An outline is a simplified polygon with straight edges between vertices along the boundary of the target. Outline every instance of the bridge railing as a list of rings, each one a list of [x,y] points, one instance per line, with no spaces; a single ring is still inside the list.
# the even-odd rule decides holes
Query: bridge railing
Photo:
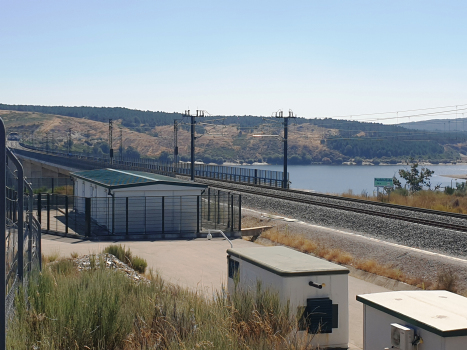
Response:
[[[22,165],[6,145],[6,133],[3,121],[0,118],[0,197],[3,202],[0,214],[0,229],[3,237],[0,241],[0,251],[4,252],[4,258],[0,259],[0,312],[3,316],[0,320],[0,348],[6,348],[6,336],[7,322],[14,312],[13,302],[19,286],[22,285],[27,293],[27,286],[31,272],[35,269],[41,269],[41,235],[40,226],[33,216],[33,191],[31,186],[25,179]]]
[[[100,167],[112,167],[126,169],[133,169],[158,173],[169,176],[182,175],[190,175],[191,171],[191,164],[182,162],[178,163],[164,163],[152,158],[138,158],[116,157],[112,159],[108,157],[103,158],[81,153],[68,153],[50,150],[20,143],[22,147],[36,151],[43,152],[48,154],[66,158],[73,158],[88,162]],[[218,180],[261,185],[266,186],[283,188],[283,172],[260,169],[218,165],[202,164],[195,164],[195,176],[211,179]],[[289,181],[287,180],[287,189],[289,186]],[[289,179],[289,173],[286,178]]]

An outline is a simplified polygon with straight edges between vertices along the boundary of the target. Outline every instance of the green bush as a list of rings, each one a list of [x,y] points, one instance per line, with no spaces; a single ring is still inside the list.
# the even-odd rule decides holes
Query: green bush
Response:
[[[145,273],[147,265],[147,261],[144,259],[137,256],[133,256],[129,247],[126,251],[125,246],[120,245],[111,245],[107,247],[102,251],[105,253],[112,254],[118,259],[131,267],[136,271],[140,273]]]
[[[147,261],[144,259],[137,256],[135,256],[131,261],[132,268],[136,271],[140,273],[144,273],[147,267]]]
[[[49,190],[46,186],[42,186],[42,187],[37,188],[33,190],[33,192],[34,194],[45,193],[49,192]]]
[[[447,186],[446,185],[444,192],[444,193],[448,195],[453,195],[455,191],[455,189],[453,187]]]
[[[409,195],[409,191],[407,189],[403,188],[399,188],[393,191],[391,192],[396,195],[407,196]]]

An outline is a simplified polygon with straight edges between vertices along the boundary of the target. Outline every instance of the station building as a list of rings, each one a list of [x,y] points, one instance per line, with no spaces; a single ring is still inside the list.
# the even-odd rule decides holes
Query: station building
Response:
[[[185,181],[175,178],[146,172],[111,169],[100,169],[70,173],[74,183],[74,194],[75,198],[74,207],[77,212],[86,213],[86,197],[91,204],[90,214],[94,222],[114,234],[191,233],[196,232],[199,212],[199,197],[207,187],[206,185]]]

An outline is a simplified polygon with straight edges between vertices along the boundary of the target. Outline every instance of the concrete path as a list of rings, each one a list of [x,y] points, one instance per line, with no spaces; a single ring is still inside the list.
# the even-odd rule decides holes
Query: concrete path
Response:
[[[230,248],[230,244],[224,239],[216,238],[210,241],[203,239],[146,242],[138,241],[119,242],[130,248],[133,253],[147,260],[148,267],[158,271],[165,280],[187,287],[210,293],[221,288],[226,283],[227,271],[226,249]],[[363,309],[362,304],[356,301],[356,295],[369,293],[390,291],[387,289],[353,277],[349,277],[350,342],[350,350],[363,349]],[[116,242],[91,242],[49,235],[43,235],[42,244],[43,254],[47,256],[54,253],[58,253],[64,257],[69,257],[71,253],[75,252],[81,255],[100,252],[107,246]],[[233,246],[237,248],[244,247],[259,246],[254,243],[240,239],[234,239]]]

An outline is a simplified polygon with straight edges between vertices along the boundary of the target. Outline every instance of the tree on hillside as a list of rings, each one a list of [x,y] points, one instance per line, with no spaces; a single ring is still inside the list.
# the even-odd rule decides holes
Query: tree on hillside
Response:
[[[139,152],[134,148],[132,146],[128,146],[124,151],[124,157],[131,158],[140,158],[141,156]]]
[[[419,170],[418,168],[419,164],[415,162],[413,158],[410,159],[411,166],[410,170],[400,169],[399,172],[400,177],[404,179],[409,187],[410,191],[415,192],[422,190],[424,186],[431,188],[431,184],[430,179],[435,172],[427,168],[423,167]],[[402,183],[394,177],[394,185],[400,188]]]

